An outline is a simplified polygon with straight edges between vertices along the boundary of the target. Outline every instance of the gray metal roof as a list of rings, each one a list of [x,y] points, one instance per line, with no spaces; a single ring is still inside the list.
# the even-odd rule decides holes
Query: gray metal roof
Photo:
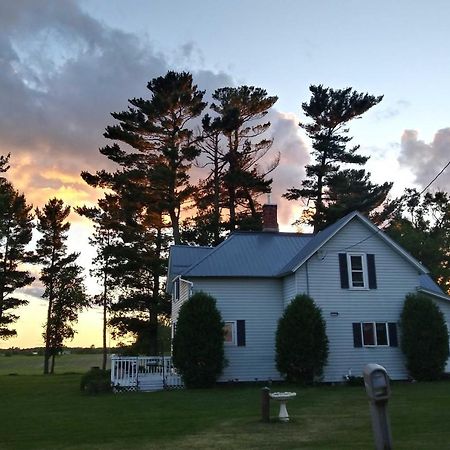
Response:
[[[366,218],[357,212],[352,212],[317,234],[282,233],[274,232],[235,232],[217,247],[172,246],[170,250],[169,263],[168,284],[167,289],[170,293],[172,281],[178,275],[189,277],[281,277],[293,272],[299,267],[326,242],[345,225],[354,218],[358,218],[373,231],[367,238],[378,235],[421,271],[419,289],[432,294],[450,299],[431,278],[422,265],[381,231]]]
[[[174,245],[170,247],[169,254],[167,286],[166,288],[167,292],[171,293],[172,285],[171,281],[176,277],[182,274],[185,270],[210,253],[215,248],[209,247],[204,247],[181,245]]]
[[[292,259],[313,237],[309,234],[264,232],[235,232],[228,238],[201,260],[182,273],[182,276],[191,277],[200,276],[205,277],[212,276],[231,277],[235,276],[244,277],[274,277],[279,276],[281,269],[285,266],[286,262]]]
[[[447,300],[450,300],[450,297],[445,294],[437,283],[432,279],[430,275],[426,274],[421,274],[419,277],[420,283],[419,290],[423,290],[425,292],[429,293],[433,293],[439,296],[440,297],[446,297]]]

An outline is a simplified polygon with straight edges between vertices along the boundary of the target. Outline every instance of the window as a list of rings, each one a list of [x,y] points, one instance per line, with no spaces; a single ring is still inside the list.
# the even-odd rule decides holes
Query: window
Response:
[[[225,345],[246,346],[246,341],[245,320],[238,320],[236,321],[229,321],[225,322],[224,331],[224,341]]]
[[[347,256],[348,272],[349,282],[350,288],[357,289],[367,289],[367,278],[366,261],[365,254],[358,254],[348,253]]]
[[[353,331],[354,347],[378,347],[385,346],[398,347],[397,332],[397,327],[395,322],[363,322],[361,323],[353,323]]]
[[[225,344],[234,345],[236,344],[235,340],[236,334],[236,322],[225,322],[224,331],[224,342]]]
[[[173,290],[174,300],[177,301],[179,300],[180,296],[180,278],[178,277],[174,280],[173,285]]]
[[[339,255],[339,266],[341,282],[341,287],[344,289],[360,290],[373,289],[377,289],[377,283],[375,265],[375,254],[355,253],[344,253]]]

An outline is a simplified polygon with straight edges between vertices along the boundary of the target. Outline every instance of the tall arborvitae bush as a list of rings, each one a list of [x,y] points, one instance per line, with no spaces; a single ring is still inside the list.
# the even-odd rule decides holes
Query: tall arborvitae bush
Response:
[[[306,295],[297,295],[287,307],[279,321],[276,336],[276,363],[278,371],[286,376],[287,380],[297,382],[309,384],[322,375],[324,366],[327,360],[328,352],[328,341],[325,323],[320,308],[316,306],[312,298]]]
[[[211,387],[221,374],[225,365],[224,348],[224,323],[217,308],[215,299],[204,292],[198,292],[182,305],[179,312],[173,344],[173,363],[182,376],[186,387],[193,388]]]
[[[406,365],[410,375],[417,380],[429,381],[438,379],[442,374],[444,370],[446,362],[449,356],[449,337],[447,328],[444,317],[438,306],[429,298],[422,294],[418,293],[414,293],[406,296],[401,316],[401,347],[406,358]]]

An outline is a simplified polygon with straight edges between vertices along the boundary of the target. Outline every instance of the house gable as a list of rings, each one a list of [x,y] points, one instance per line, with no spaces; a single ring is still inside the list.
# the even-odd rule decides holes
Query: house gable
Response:
[[[300,267],[313,255],[318,251],[331,239],[352,221],[357,220],[367,228],[365,235],[358,240],[353,241],[342,250],[351,251],[352,248],[361,247],[365,242],[377,237],[383,240],[406,260],[417,268],[421,273],[427,273],[427,269],[418,261],[407,252],[367,218],[357,211],[348,214],[336,222],[315,235],[302,249],[299,253],[286,264],[282,270],[280,275],[285,275],[290,272],[294,272]]]

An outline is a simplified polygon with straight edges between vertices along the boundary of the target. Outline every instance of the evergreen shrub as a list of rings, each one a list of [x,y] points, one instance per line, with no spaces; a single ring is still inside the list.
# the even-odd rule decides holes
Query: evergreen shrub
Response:
[[[295,297],[287,307],[279,321],[276,336],[276,361],[277,369],[290,381],[309,384],[322,375],[328,356],[328,341],[325,323],[320,308],[316,306],[312,298],[304,294]]]
[[[443,374],[446,362],[449,356],[449,335],[444,317],[438,306],[429,298],[423,294],[419,293],[407,294],[401,315],[401,347],[406,359],[406,366],[409,372],[410,376],[419,381],[429,381],[439,379]]]
[[[173,341],[173,363],[181,375],[187,388],[200,388],[213,386],[225,367],[224,346],[224,323],[217,308],[215,299],[204,292],[198,292],[183,304],[180,309]]]

